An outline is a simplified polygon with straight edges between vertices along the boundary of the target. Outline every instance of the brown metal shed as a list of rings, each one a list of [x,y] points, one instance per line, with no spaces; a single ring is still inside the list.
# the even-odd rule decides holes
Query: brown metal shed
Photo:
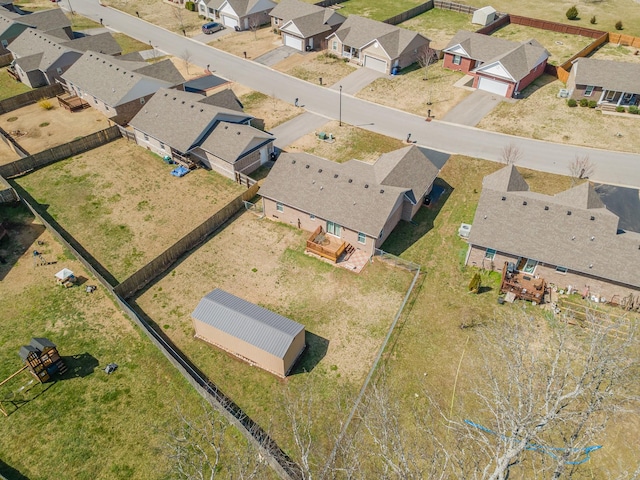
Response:
[[[285,377],[305,348],[305,331],[304,326],[287,318],[244,300],[220,289],[217,289],[204,296],[192,314],[195,336],[224,350],[241,359],[281,377]]]

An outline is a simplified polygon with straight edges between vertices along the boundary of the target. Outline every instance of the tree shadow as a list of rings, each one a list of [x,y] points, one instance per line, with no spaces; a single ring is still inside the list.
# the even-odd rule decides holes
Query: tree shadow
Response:
[[[382,246],[383,251],[399,256],[419,240],[433,228],[435,219],[453,191],[453,187],[441,178],[436,178],[432,191],[430,205],[421,207],[411,222],[401,221],[396,227],[386,240]]]
[[[84,378],[94,373],[99,364],[98,360],[87,352],[70,356],[63,356],[62,359],[68,370],[59,378],[62,380],[66,380],[74,378]]]
[[[478,290],[478,294],[488,293],[489,292],[493,291],[493,287],[489,286],[480,286],[480,288]]]
[[[8,465],[0,459],[0,476],[9,480],[29,480],[29,478],[14,468]]]
[[[306,349],[296,363],[289,373],[290,376],[311,372],[326,355],[330,341],[311,332],[305,331],[305,337]]]
[[[13,207],[3,207],[0,211],[0,223],[8,217],[4,224],[5,234],[0,240],[0,281],[2,281],[13,267],[21,256],[25,254],[36,242],[45,230],[43,225],[33,223],[36,217],[21,216],[18,218],[11,213],[8,209]]]

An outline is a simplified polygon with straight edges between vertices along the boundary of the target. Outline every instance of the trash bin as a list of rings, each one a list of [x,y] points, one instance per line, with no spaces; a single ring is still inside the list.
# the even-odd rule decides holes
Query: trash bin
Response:
[[[318,139],[325,140],[326,138],[326,133],[324,132],[320,132],[318,136],[320,138]]]

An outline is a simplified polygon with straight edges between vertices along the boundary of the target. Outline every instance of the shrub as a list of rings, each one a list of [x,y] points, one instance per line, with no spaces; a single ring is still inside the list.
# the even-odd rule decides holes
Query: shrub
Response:
[[[628,112],[631,114],[636,114],[634,115],[640,114],[640,110],[637,105],[633,105],[629,107]]]
[[[588,107],[591,108],[596,108],[597,106],[597,101],[593,100],[590,100],[588,103]]]
[[[584,98],[580,99],[579,103],[581,107],[587,107],[589,103],[588,99]]]
[[[38,101],[38,105],[45,110],[50,110],[54,108],[54,107],[51,101],[47,99],[40,99],[42,100]]]
[[[577,105],[577,103],[575,99],[568,99],[567,104],[570,107],[576,107]]]
[[[616,22],[615,26],[616,30],[623,30],[623,25],[621,21],[620,20]]]
[[[479,292],[481,285],[481,276],[479,273],[475,273],[469,284],[469,292],[475,293],[479,293]]]
[[[50,125],[50,123],[48,122],[44,122],[40,124],[39,127],[43,128]]]
[[[621,113],[627,112],[626,111],[625,107],[621,106],[617,106],[616,108],[616,112]]]
[[[190,11],[196,11],[196,7],[194,2],[192,1],[189,1],[185,2],[185,8]]]
[[[577,19],[579,14],[576,6],[574,5],[567,10],[566,15],[567,19],[571,20],[575,20]]]
[[[595,15],[591,17],[590,22],[593,26],[594,25],[597,23],[596,18],[596,16]]]

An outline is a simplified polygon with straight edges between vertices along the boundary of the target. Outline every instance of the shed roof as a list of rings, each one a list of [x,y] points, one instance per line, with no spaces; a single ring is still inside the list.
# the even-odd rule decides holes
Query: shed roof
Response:
[[[588,275],[640,288],[640,271],[637,267],[640,263],[640,234],[618,230],[619,218],[604,207],[593,187],[587,182],[553,196],[545,195],[523,189],[505,189],[503,180],[495,182],[495,178],[505,178],[505,171],[515,170],[514,166],[509,166],[485,178],[469,239],[470,244],[536,260],[552,265],[560,266]]]
[[[56,348],[56,345],[47,338],[41,337],[36,337],[31,339],[30,344],[31,345],[41,351],[43,351],[47,348]]]
[[[279,358],[284,358],[292,342],[299,333],[304,330],[304,326],[298,323],[264,308],[249,302],[220,289],[216,289],[202,298],[192,314],[193,318],[246,342]]]
[[[31,353],[39,353],[38,349],[31,345],[24,345],[26,346],[21,346],[18,353],[20,357],[23,361],[27,361],[26,360]]]
[[[588,58],[579,58],[574,63],[572,67],[575,77],[575,83],[581,85],[587,85],[601,87],[608,90],[640,94],[640,64],[628,62],[621,62],[610,60],[603,60]]]

